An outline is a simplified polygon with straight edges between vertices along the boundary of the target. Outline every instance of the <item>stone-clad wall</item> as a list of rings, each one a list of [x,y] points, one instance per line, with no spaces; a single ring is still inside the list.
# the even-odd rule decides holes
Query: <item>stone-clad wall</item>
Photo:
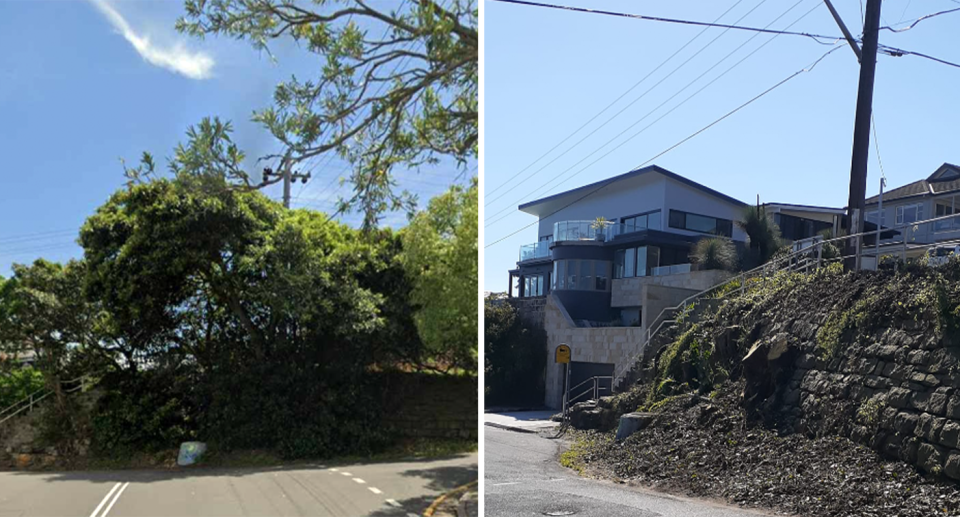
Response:
[[[592,328],[576,327],[565,313],[563,308],[554,296],[548,296],[545,311],[545,329],[547,333],[548,351],[546,381],[545,406],[558,410],[562,405],[563,377],[563,366],[554,362],[554,351],[559,344],[568,344],[571,348],[571,360],[577,362],[609,363],[619,367],[622,362],[637,353],[641,340],[643,329],[638,327],[608,327]]]
[[[763,403],[783,423],[809,435],[839,433],[892,457],[911,463],[926,471],[960,479],[960,347],[945,346],[945,340],[935,337],[930,325],[909,321],[900,328],[890,328],[878,333],[875,342],[868,344],[849,344],[840,357],[830,360],[820,359],[815,348],[817,330],[823,322],[823,317],[806,317],[821,320],[810,322],[800,318],[767,333],[766,352],[769,358],[786,357],[790,360],[779,374],[783,381],[775,394]],[[777,359],[771,359],[768,365],[775,365]],[[749,367],[745,375],[750,382]]]

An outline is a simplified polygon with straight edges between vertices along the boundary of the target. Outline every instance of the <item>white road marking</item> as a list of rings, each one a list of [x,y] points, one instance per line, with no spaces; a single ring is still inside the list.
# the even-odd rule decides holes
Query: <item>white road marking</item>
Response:
[[[328,470],[331,470],[329,471],[335,472],[339,472],[339,469],[335,468],[332,468]]]
[[[122,494],[129,485],[129,482],[127,482],[120,489],[101,515],[100,517],[107,517],[109,512]]]
[[[401,507],[402,505],[395,500],[393,499],[386,499],[386,502],[391,505],[395,507]]]
[[[122,484],[118,482],[113,487],[103,499],[90,516],[91,517],[97,517],[100,511],[106,503],[114,493]]]
[[[407,513],[407,517],[420,517],[417,514],[411,513]]]
[[[348,476],[348,477],[352,476],[352,474],[348,472],[342,472],[340,473],[344,476]]]
[[[353,478],[354,481],[360,484],[364,484],[366,483],[363,479],[359,478]]]
[[[374,487],[368,487],[369,490],[375,494],[382,494],[382,491]]]

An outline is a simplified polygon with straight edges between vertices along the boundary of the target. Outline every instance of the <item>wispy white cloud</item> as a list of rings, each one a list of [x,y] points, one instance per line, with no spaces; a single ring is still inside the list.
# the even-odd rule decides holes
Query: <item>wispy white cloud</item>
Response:
[[[199,80],[211,77],[214,64],[213,58],[202,52],[191,52],[181,42],[171,47],[162,48],[152,43],[147,36],[136,33],[124,17],[105,0],[89,0],[107,19],[116,30],[131,44],[144,60],[156,66],[162,67],[190,78]]]

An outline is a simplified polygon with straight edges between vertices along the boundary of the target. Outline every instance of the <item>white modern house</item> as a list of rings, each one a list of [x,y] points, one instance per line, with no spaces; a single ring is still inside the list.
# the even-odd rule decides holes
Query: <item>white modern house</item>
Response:
[[[572,347],[571,385],[594,376],[610,376],[637,352],[644,332],[664,307],[673,306],[689,296],[721,282],[731,274],[724,271],[698,271],[689,258],[691,248],[700,239],[714,237],[729,238],[738,246],[745,246],[746,234],[735,224],[747,204],[655,165],[520,205],[519,210],[538,217],[538,240],[521,247],[516,269],[510,271],[510,296],[544,301],[534,306],[543,311],[542,319],[547,332],[549,354],[561,343]],[[562,403],[562,368],[551,360],[548,365],[546,405],[557,408]]]

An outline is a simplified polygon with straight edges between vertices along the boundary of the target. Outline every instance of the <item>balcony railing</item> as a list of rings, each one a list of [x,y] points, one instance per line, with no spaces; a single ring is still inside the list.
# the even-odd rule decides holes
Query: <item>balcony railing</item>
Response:
[[[619,233],[619,225],[611,223],[603,223],[598,225],[595,221],[562,221],[554,224],[554,242],[567,241],[605,241],[610,240]]]
[[[530,260],[550,257],[549,241],[541,241],[539,242],[520,246],[520,262]]]
[[[691,264],[687,263],[688,264],[680,264],[667,266],[663,266],[651,268],[651,276],[664,276],[691,272]]]

